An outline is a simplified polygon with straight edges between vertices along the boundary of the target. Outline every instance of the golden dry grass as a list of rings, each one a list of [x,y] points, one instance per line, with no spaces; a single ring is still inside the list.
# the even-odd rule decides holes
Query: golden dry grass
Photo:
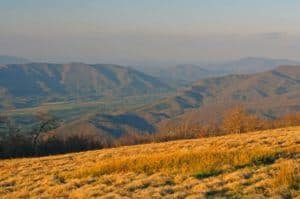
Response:
[[[264,198],[268,197],[287,198],[295,198],[300,197],[299,189],[300,137],[300,127],[292,127],[290,128],[280,129],[243,134],[193,140],[186,140],[163,143],[142,145],[77,153],[39,158],[4,160],[0,161],[0,198],[211,198],[219,197],[242,198]]]

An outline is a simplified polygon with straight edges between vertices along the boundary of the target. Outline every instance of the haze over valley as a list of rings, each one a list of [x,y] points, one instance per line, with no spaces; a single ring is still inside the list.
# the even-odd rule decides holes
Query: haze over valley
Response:
[[[82,134],[82,126],[88,127],[88,134],[92,133],[101,136],[118,137],[131,131],[143,133],[155,133],[163,126],[171,122],[185,118],[191,123],[203,123],[220,119],[223,112],[235,106],[244,106],[249,111],[254,112],[264,118],[273,119],[285,114],[299,111],[300,86],[299,81],[300,67],[293,61],[250,57],[217,65],[200,66],[182,65],[161,69],[160,73],[150,75],[132,68],[110,64],[96,64],[90,65],[81,63],[61,64],[35,63],[13,64],[2,64],[0,69],[1,109],[13,117],[22,126],[34,121],[33,115],[41,111],[50,113],[62,120],[64,124],[56,131],[65,135],[69,128],[73,128],[71,135],[77,135]]]

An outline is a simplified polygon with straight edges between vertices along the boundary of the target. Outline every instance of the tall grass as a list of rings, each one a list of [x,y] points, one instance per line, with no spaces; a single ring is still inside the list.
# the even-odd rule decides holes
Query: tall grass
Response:
[[[10,160],[0,160],[0,198],[142,198],[186,198],[190,197],[213,198],[295,198],[299,197],[299,166],[300,156],[299,137],[300,127],[291,128],[237,135],[229,135],[221,137],[196,140],[187,140],[156,144],[152,144],[103,150],[40,158],[26,158]]]
[[[200,176],[220,173],[226,170],[246,166],[252,164],[262,164],[269,163],[277,157],[281,152],[276,150],[263,148],[258,148],[251,150],[247,149],[247,150],[226,149],[222,150],[208,149],[200,151],[183,151],[168,153],[163,153],[143,155],[138,155],[131,157],[114,158],[98,164],[93,167],[85,168],[77,170],[74,172],[65,174],[65,178],[83,178],[89,176],[99,176],[107,174],[132,172],[152,174],[158,172],[164,172],[176,174],[194,174]]]
[[[289,161],[284,161],[284,162],[280,164],[279,171],[275,177],[274,180],[274,185],[277,187],[283,187],[299,189],[300,187],[300,168],[299,163],[295,160],[287,160]]]

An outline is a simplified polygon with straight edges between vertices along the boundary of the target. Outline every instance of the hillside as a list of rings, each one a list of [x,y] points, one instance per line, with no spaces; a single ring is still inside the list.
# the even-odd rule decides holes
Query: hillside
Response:
[[[299,103],[300,97],[300,66],[282,66],[273,70],[252,75],[242,75],[228,76],[219,78],[203,80],[198,82],[191,88],[190,92],[200,93],[203,98],[201,106],[191,114],[205,122],[205,118],[210,116],[206,114],[209,113],[211,118],[215,118],[222,114],[223,111],[229,108],[237,105],[241,105],[247,108],[248,110],[257,114],[264,118],[273,119],[283,114],[300,111]],[[188,111],[183,114],[183,116],[192,117]],[[186,98],[188,94],[184,93],[181,97]]]
[[[0,108],[19,108],[31,106],[36,106],[43,102],[50,102],[65,101],[80,100],[85,101],[91,99],[96,99],[105,97],[138,95],[157,92],[169,89],[167,85],[155,78],[130,68],[114,65],[96,64],[98,65],[89,65],[80,63],[64,64],[30,63],[32,64],[22,64],[0,65]]]
[[[282,66],[270,71],[249,75],[232,75],[221,77],[204,79],[197,82],[189,88],[178,92],[177,94],[165,98],[156,102],[128,112],[117,112],[113,114],[105,114],[99,113],[94,115],[87,120],[81,121],[80,125],[87,125],[91,126],[99,133],[103,133],[109,135],[120,135],[126,132],[134,131],[155,133],[161,126],[165,126],[168,122],[179,121],[179,122],[186,121],[200,123],[206,123],[212,120],[218,121],[225,111],[235,106],[240,105],[264,118],[272,119],[287,113],[300,111],[299,103],[300,101],[300,66]],[[63,126],[60,132],[66,131]],[[72,132],[76,134],[76,130]]]
[[[194,83],[191,87],[179,91],[175,94],[170,94],[162,98],[156,98],[152,100],[147,100],[142,98],[133,102],[133,99],[129,100],[131,104],[123,102],[125,98],[117,105],[110,100],[111,104],[102,102],[93,104],[89,103],[88,109],[74,110],[74,104],[69,111],[59,111],[54,112],[54,105],[49,106],[48,110],[53,110],[52,113],[66,117],[62,119],[67,122],[53,133],[62,137],[69,135],[88,135],[113,138],[118,137],[128,132],[151,133],[155,133],[169,124],[178,123],[182,123],[186,121],[199,124],[214,121],[218,122],[225,111],[238,105],[242,105],[249,111],[267,119],[273,119],[284,114],[300,111],[299,103],[300,99],[300,66],[282,66],[273,70],[256,74],[240,75],[231,75],[204,79]],[[80,104],[75,105],[80,108],[84,104]],[[87,92],[86,88],[81,92]],[[88,94],[86,94],[84,98],[88,98]],[[62,107],[68,107],[64,103]],[[145,97],[150,99],[150,95]],[[111,108],[111,112],[106,110]],[[88,116],[84,115],[88,111]],[[71,118],[70,123],[68,118]]]
[[[34,158],[7,160],[0,160],[0,198],[6,198],[101,198],[213,198],[218,197],[241,198],[245,197],[256,198],[298,198],[300,194],[299,185],[300,181],[300,127],[292,127],[281,129],[201,139],[176,141],[165,143],[141,145],[102,150],[39,158]]]
[[[179,65],[163,67],[159,66],[158,67],[154,66],[143,67],[141,66],[135,67],[139,70],[156,77],[162,80],[162,81],[181,86],[187,85],[197,80],[209,77],[216,76],[223,74],[223,71],[214,71],[209,68],[210,67],[204,68],[203,69],[201,65],[187,64],[181,64]]]
[[[291,111],[299,111],[300,91],[300,66],[282,66],[270,71],[259,73],[252,75],[233,75],[216,78],[210,78],[196,82],[191,88],[183,91],[174,97],[170,98],[165,101],[150,108],[152,113],[164,112],[167,117],[165,118],[173,118],[184,113],[188,112],[188,110],[194,108],[194,112],[199,112],[198,117],[203,118],[203,114],[207,117],[207,113],[217,113],[216,115],[220,114],[225,109],[241,104],[253,112],[256,112],[262,116],[272,118]],[[162,104],[169,105],[157,111],[157,107],[163,107]],[[147,109],[145,112],[149,112]]]

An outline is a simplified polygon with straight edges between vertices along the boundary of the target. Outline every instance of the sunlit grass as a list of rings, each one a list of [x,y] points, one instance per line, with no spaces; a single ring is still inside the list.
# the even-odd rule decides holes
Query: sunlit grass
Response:
[[[295,127],[236,135],[231,135],[200,139],[175,141],[164,143],[149,144],[100,150],[39,158],[29,158],[6,160],[0,160],[0,198],[99,198],[103,197],[110,198],[157,198],[216,197],[223,196],[229,198],[242,198],[246,196],[253,198],[279,198],[286,197],[295,198],[299,197],[300,131],[300,127]]]
[[[294,160],[287,160],[289,161],[285,161],[279,165],[279,171],[275,176],[274,181],[274,185],[277,187],[281,186],[289,188],[291,187],[297,189],[299,189],[300,187],[300,166],[298,162]]]
[[[158,172],[165,172],[173,174],[181,174],[218,173],[226,169],[245,166],[251,164],[262,163],[267,163],[278,155],[280,151],[261,148],[250,150],[245,149],[243,150],[227,150],[229,149],[217,150],[212,148],[200,151],[194,151],[166,153],[162,153],[145,155],[137,155],[132,157],[114,158],[97,164],[93,167],[79,169],[79,170],[66,175],[67,178],[81,178],[89,176],[97,176],[115,173],[123,173],[130,172],[152,174]]]

